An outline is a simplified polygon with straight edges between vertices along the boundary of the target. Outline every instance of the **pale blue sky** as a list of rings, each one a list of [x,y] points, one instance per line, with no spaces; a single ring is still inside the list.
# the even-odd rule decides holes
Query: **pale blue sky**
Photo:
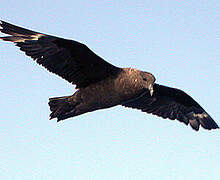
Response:
[[[93,180],[137,180],[141,179],[152,180],[164,179],[169,180],[183,179],[188,180],[210,180],[220,180],[220,130],[206,131],[202,129],[197,132],[179,122],[166,120],[143,113],[137,110],[127,109],[119,106],[112,108],[89,113],[58,123],[48,120],[49,115],[48,98],[56,96],[69,95],[74,92],[74,87],[60,78],[51,74],[27,57],[10,43],[0,42],[0,132],[0,179],[9,180],[20,180],[41,179],[52,180],[56,179]],[[219,31],[220,27],[219,18],[219,2],[212,0],[171,1],[119,1],[110,2],[105,0],[99,1],[81,1],[77,0],[45,1],[8,0],[0,3],[0,19],[37,31],[80,41],[86,44],[99,55],[115,65],[126,67],[135,67],[142,70],[152,72],[156,77],[158,83],[182,89],[199,102],[218,124],[220,124],[220,90]]]

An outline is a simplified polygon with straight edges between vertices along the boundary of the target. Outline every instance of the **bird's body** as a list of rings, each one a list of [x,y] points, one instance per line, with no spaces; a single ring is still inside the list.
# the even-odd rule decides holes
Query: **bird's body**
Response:
[[[150,113],[164,118],[175,119],[186,124],[190,124],[194,130],[199,130],[200,125],[204,128],[209,130],[219,128],[215,121],[209,115],[194,99],[181,90],[156,84],[154,76],[150,73],[131,68],[119,68],[109,63],[97,55],[85,45],[76,41],[61,38],[40,33],[16,26],[1,20],[0,28],[0,32],[10,35],[5,37],[0,37],[4,41],[14,42],[18,47],[39,64],[43,66],[49,71],[58,75],[76,86],[77,91],[71,96],[58,97],[49,99],[49,104],[51,112],[50,117],[51,119],[55,118],[59,121],[85,113],[118,105],[139,109],[144,112]]]
[[[57,117],[59,121],[66,118],[76,116],[88,112],[111,107],[125,103],[129,99],[136,98],[137,94],[144,93],[155,80],[154,76],[149,73],[145,72],[141,72],[143,75],[140,77],[140,71],[132,68],[124,68],[115,76],[117,77],[111,76],[105,80],[100,81],[90,85],[84,88],[81,88],[77,91],[71,96],[54,98],[51,98],[49,103],[52,112],[51,116],[52,118]],[[142,77],[144,74],[149,75],[150,81],[143,81]],[[64,102],[63,106],[59,106],[59,102]]]

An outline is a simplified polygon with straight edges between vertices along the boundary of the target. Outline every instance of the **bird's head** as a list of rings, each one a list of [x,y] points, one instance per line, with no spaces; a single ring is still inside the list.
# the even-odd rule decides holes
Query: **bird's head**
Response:
[[[142,83],[144,86],[144,88],[148,89],[150,93],[151,97],[153,94],[153,85],[156,79],[155,78],[151,73],[147,72],[145,72],[141,71],[140,74],[142,79]]]

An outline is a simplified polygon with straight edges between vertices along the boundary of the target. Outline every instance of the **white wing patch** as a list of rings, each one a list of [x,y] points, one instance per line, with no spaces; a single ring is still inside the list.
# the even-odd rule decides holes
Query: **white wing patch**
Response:
[[[41,37],[45,35],[43,34],[38,34],[25,36],[20,34],[15,34],[12,36],[18,37],[12,42],[16,42],[14,43],[19,42],[25,42],[27,40],[37,40]]]
[[[203,118],[207,118],[208,116],[209,115],[203,112],[202,114],[193,114],[193,117],[197,118],[201,118],[202,119]]]

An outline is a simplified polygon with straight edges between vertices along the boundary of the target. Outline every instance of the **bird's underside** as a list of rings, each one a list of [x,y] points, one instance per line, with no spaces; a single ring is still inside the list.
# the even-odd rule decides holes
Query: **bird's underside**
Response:
[[[92,51],[85,45],[76,41],[61,38],[40,33],[19,27],[3,21],[1,21],[0,28],[1,33],[9,34],[5,37],[0,37],[2,40],[12,42],[35,61],[44,67],[49,71],[58,75],[69,82],[75,85],[77,90],[75,95],[48,99],[51,112],[50,117],[51,119],[55,118],[59,121],[85,113],[100,109],[107,108],[117,105],[139,109],[142,111],[173,120],[176,119],[188,125],[189,123],[194,130],[199,130],[200,125],[204,128],[209,130],[219,128],[217,124],[203,108],[191,97],[181,90],[160,85],[155,83],[155,77],[150,73],[144,72],[130,68],[119,68],[107,62]]]

